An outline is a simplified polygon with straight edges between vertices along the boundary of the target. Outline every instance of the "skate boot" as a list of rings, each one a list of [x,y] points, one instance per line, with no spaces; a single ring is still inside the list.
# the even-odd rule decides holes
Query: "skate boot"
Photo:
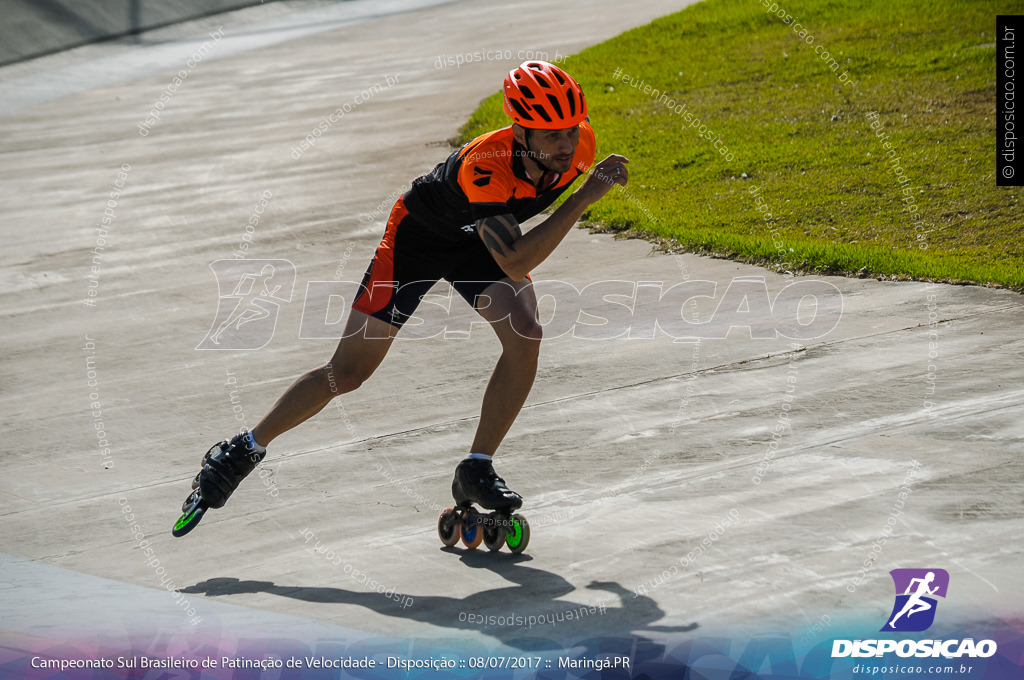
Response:
[[[527,546],[529,539],[529,526],[524,517],[512,513],[522,506],[522,497],[509,489],[502,478],[497,475],[490,460],[466,459],[458,464],[452,486],[452,493],[457,505],[444,511],[439,518],[438,531],[443,544],[449,547],[453,546],[461,539],[466,548],[475,549],[482,541],[490,551],[498,551],[504,544],[515,554],[521,553]],[[494,511],[483,515],[472,507],[474,503],[484,509]]]
[[[248,430],[233,437],[230,442],[223,441],[206,454],[204,466],[197,477],[199,482],[198,488],[199,494],[210,508],[222,508],[234,491],[245,477],[253,471],[266,455],[266,450],[258,451],[251,445]]]
[[[497,475],[491,462],[486,460],[467,459],[460,462],[457,467],[452,485],[452,493],[457,505],[467,507],[474,503],[488,510],[504,509],[510,512],[519,509],[522,504],[521,496],[508,488],[503,479]]]
[[[192,491],[182,506],[182,514],[172,530],[172,535],[176,537],[184,536],[198,524],[208,508],[221,508],[243,479],[254,470],[266,455],[266,450],[258,451],[252,446],[248,431],[244,431],[231,439],[222,441],[210,448],[203,457],[200,470],[192,482]]]

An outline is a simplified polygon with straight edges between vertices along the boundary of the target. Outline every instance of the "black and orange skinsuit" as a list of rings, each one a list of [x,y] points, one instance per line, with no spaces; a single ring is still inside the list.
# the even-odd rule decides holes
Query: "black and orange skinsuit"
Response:
[[[423,296],[439,279],[444,278],[475,308],[476,297],[491,284],[507,277],[484,245],[474,227],[477,220],[500,214],[511,214],[521,223],[547,209],[580,175],[585,175],[593,163],[596,151],[596,138],[589,123],[579,124],[580,135],[570,171],[563,173],[546,172],[538,189],[522,162],[527,150],[514,140],[511,126],[482,135],[452,154],[429,173],[419,177],[398,201],[391,212],[384,236],[365,274],[360,292],[353,304],[354,309],[399,327],[409,319]]]

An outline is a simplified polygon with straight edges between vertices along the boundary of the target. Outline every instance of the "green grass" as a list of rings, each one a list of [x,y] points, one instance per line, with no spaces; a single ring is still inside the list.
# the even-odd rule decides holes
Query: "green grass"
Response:
[[[616,190],[589,210],[584,223],[633,236],[643,236],[689,250],[761,264],[778,269],[1004,285],[1024,291],[1024,247],[1019,188],[995,186],[995,15],[1019,13],[1019,1],[955,0],[926,6],[917,0],[787,0],[780,2],[815,38],[810,46],[757,0],[707,0],[572,56],[560,65],[580,81],[588,97],[591,121],[598,135],[599,157],[618,152],[631,158],[629,192]],[[612,76],[617,68],[663,92],[701,119],[735,157],[729,163],[681,117],[651,96]],[[867,114],[875,110],[899,157],[923,219],[913,223]],[[462,141],[508,123],[498,94],[485,100],[461,131]],[[773,219],[766,223],[748,191],[758,185]],[[835,73],[813,50],[821,44],[839,64]],[[769,231],[784,244],[785,256],[775,251]],[[836,76],[845,72],[855,85],[843,85]]]

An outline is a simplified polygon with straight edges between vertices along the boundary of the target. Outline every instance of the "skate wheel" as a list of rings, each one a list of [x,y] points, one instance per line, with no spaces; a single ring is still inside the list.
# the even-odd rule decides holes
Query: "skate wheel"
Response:
[[[460,533],[462,541],[465,547],[469,549],[475,549],[479,546],[483,539],[483,531],[480,522],[479,515],[474,509],[470,508],[466,512],[460,525]]]
[[[199,499],[199,492],[194,486],[194,489],[186,499],[181,507],[182,513],[189,513],[196,506]]]
[[[200,501],[197,496],[196,503],[185,511],[175,524],[172,530],[172,536],[177,537],[182,537],[188,533],[197,526],[208,507]]]
[[[484,526],[482,531],[483,535],[483,543],[491,552],[499,551],[506,541],[506,530],[502,523],[509,521],[502,519],[498,519],[499,525],[488,525]]]
[[[448,508],[443,511],[440,516],[438,522],[438,534],[443,544],[447,547],[452,547],[459,541],[460,537],[459,527],[461,523],[458,513],[452,508]]]
[[[514,554],[519,554],[523,552],[528,545],[530,534],[529,525],[525,517],[519,514],[511,515],[509,528],[506,532],[505,541],[510,551]]]

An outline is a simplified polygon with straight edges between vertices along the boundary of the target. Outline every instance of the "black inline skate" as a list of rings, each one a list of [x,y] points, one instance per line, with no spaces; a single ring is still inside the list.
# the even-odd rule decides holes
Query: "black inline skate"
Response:
[[[245,477],[253,471],[266,455],[266,450],[258,451],[252,446],[248,431],[243,431],[231,439],[222,441],[210,448],[202,458],[202,468],[192,481],[192,491],[182,506],[182,514],[172,530],[172,536],[181,537],[191,531],[201,520],[207,509],[223,507],[231,495]]]
[[[453,546],[461,539],[466,548],[475,549],[483,542],[490,551],[497,551],[505,544],[514,555],[523,552],[529,541],[529,526],[523,515],[511,514],[522,506],[522,497],[508,488],[503,479],[496,474],[490,461],[481,459],[466,459],[458,464],[452,486],[452,493],[457,506],[443,511],[438,522],[438,532],[443,544],[449,547]],[[484,509],[494,511],[483,515],[472,507],[474,503]]]

